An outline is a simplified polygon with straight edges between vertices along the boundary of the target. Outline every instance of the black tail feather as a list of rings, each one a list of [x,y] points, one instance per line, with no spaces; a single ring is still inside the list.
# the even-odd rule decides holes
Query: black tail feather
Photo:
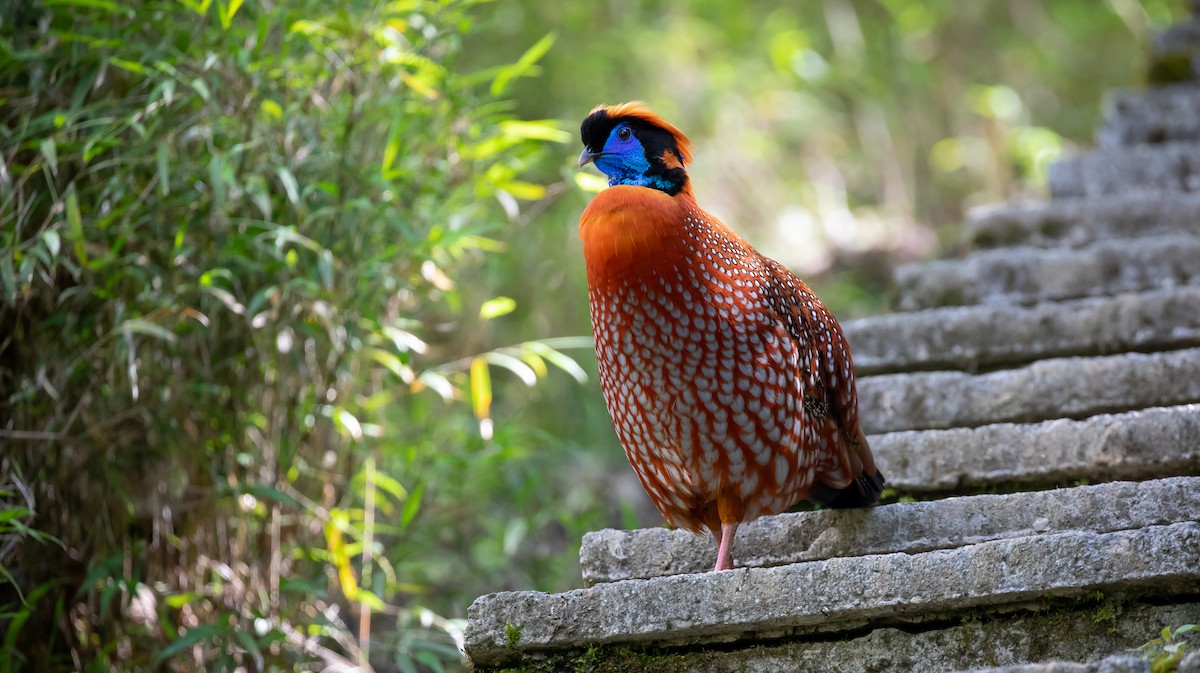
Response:
[[[865,507],[873,505],[878,502],[886,480],[880,471],[874,474],[862,474],[848,485],[840,489],[833,488],[818,481],[814,485],[809,496],[811,500],[824,506],[837,509]]]

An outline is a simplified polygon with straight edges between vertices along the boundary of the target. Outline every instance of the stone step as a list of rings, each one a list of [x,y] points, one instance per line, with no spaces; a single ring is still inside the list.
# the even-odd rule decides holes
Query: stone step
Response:
[[[771,567],[824,559],[900,552],[910,554],[940,549],[951,549],[988,541],[1075,530],[1105,533],[1194,520],[1200,512],[1200,477],[1178,477],[1142,482],[1118,482],[1054,490],[948,498],[936,501],[892,504],[869,509],[816,511],[764,517],[738,528],[735,544],[737,567]],[[581,570],[586,585],[706,571],[714,566],[716,552],[711,539],[680,530],[657,528],[630,531],[606,530],[585,534],[580,553]]]
[[[898,553],[807,562],[772,568],[752,568],[609,583],[553,595],[536,592],[505,592],[481,597],[470,606],[464,648],[476,665],[495,666],[520,661],[524,654],[611,644],[679,645],[834,632],[951,618],[971,611],[999,609],[1054,597],[1075,597],[1120,586],[1123,591],[1175,593],[1200,590],[1200,522],[1189,522],[1107,533],[1071,532],[989,541],[957,549],[910,554]]]
[[[1124,192],[1143,191],[1166,192],[1200,192],[1200,141],[1176,141],[1152,145],[1139,145],[1125,148],[1090,151],[1051,165],[1048,178],[1051,193],[1054,198],[1105,196]]]
[[[860,377],[878,374],[935,369],[953,369],[973,371],[981,367],[1011,366],[1045,358],[1078,355],[1097,355],[1127,351],[1161,350],[1200,346],[1200,285],[1180,288],[1023,306],[1015,305],[951,307],[877,316],[842,323],[843,330],[852,348],[855,370]]]
[[[662,651],[621,645],[528,658],[528,671],[621,671],[625,673],[660,673],[664,671],[687,671],[697,673],[843,673],[849,671],[949,673],[986,665],[1018,665],[1051,659],[1098,660],[1120,650],[1131,651],[1156,635],[1164,625],[1178,625],[1200,621],[1200,603],[1186,602],[1168,606],[1120,605],[1116,601],[1084,601],[1073,610],[1053,601],[1040,610],[1025,610],[1001,616],[988,615],[986,619],[961,619],[941,628],[877,628],[863,635],[840,636],[829,639],[775,639],[762,643],[687,651]],[[1079,668],[1049,668],[1049,672],[1124,673],[1125,668]],[[1146,659],[1125,657],[1123,661],[1140,661],[1147,667],[1127,670],[1150,673]],[[493,667],[476,665],[476,673],[499,671]],[[1181,666],[1176,673],[1200,673],[1200,668],[1191,669]],[[1017,669],[1018,673],[1031,673],[1030,669]]]
[[[977,304],[1025,304],[1157,289],[1200,283],[1200,237],[1177,235],[1124,240],[1103,240],[1081,249],[1006,248],[977,252],[959,260],[943,260],[902,265],[895,270],[893,277],[896,294],[893,303],[899,311]]]
[[[1200,16],[1196,16],[1190,21],[1183,22],[1170,26],[1154,35],[1151,44],[1152,51],[1155,56],[1186,55],[1194,55],[1200,52]],[[1200,77],[1200,72],[1195,73]]]
[[[975,208],[968,212],[966,223],[966,240],[974,247],[983,249],[1008,246],[1053,247],[1081,247],[1106,238],[1126,239],[1169,234],[1186,234],[1200,236],[1200,194],[1135,192],[1103,197],[992,205]]]
[[[964,490],[1043,486],[1089,480],[1136,480],[1180,474],[1200,474],[1200,405],[1188,404],[1093,416],[1082,420],[1058,419],[1029,424],[1001,423],[974,428],[901,432],[870,436],[869,441],[890,487],[903,494],[942,494]]]
[[[1151,661],[1147,658],[1129,655],[1120,655],[1084,664],[1057,661],[1053,662],[974,669],[968,673],[1152,673]],[[1200,654],[1194,653],[1180,661],[1177,668],[1171,669],[1178,673],[1200,673]]]
[[[1100,149],[1116,149],[1144,143],[1157,143],[1185,140],[1200,140],[1200,87],[1194,82],[1161,87],[1145,91],[1111,91],[1105,98],[1105,122],[1097,133],[1097,141]]]
[[[1097,357],[1072,357],[1041,360],[1019,368],[976,375],[944,371],[881,375],[861,378],[858,382],[861,424],[867,434],[914,430],[968,428],[998,423],[1027,423],[1058,418],[1082,418],[1097,414],[1200,402],[1200,348],[1147,354],[1134,353]]]

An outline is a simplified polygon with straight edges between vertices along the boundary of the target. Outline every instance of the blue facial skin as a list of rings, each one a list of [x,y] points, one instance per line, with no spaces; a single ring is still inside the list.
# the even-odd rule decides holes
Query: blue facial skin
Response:
[[[648,175],[651,167],[646,157],[644,148],[628,124],[622,123],[613,128],[601,152],[594,160],[596,167],[609,177],[609,186],[630,185],[647,187],[668,191],[673,185],[662,177]],[[630,129],[626,139],[622,139],[622,129]]]

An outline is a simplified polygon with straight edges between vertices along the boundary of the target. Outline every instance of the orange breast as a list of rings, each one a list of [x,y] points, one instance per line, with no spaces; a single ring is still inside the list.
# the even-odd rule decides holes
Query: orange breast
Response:
[[[660,191],[636,186],[614,186],[595,196],[580,218],[580,236],[583,242],[589,285],[603,287],[666,265],[669,257],[677,256],[685,215],[677,200]]]

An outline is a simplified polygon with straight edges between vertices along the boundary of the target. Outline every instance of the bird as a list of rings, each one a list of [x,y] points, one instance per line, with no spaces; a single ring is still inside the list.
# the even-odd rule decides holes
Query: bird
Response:
[[[718,550],[714,571],[733,570],[732,542],[739,525],[765,515],[781,513],[805,500],[836,508],[863,507],[877,503],[885,483],[861,427],[851,349],[837,320],[803,281],[778,262],[759,253],[729,226],[697,206],[687,171],[692,158],[692,143],[681,131],[639,101],[595,107],[581,123],[580,170],[590,163],[608,177],[608,185],[592,198],[579,220],[600,386],[618,438],[643,488],[670,526],[712,536]]]

